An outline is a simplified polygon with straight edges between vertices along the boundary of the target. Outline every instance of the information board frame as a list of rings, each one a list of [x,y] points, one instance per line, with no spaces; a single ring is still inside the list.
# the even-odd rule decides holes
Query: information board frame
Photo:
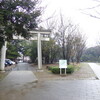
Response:
[[[65,69],[65,76],[66,74],[67,64],[67,60],[59,60],[59,65],[60,71],[60,75],[62,75],[62,69]]]

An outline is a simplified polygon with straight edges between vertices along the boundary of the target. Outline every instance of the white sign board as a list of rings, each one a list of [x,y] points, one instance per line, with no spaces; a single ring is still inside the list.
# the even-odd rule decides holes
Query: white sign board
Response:
[[[59,60],[59,68],[67,68],[67,60]]]

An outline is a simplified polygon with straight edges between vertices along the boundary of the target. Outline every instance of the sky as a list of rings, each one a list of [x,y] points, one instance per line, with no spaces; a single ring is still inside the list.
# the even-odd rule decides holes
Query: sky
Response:
[[[86,46],[89,47],[91,47],[96,46],[98,41],[99,41],[100,33],[100,19],[95,18],[91,17],[88,15],[86,14],[90,14],[97,15],[97,13],[100,13],[98,10],[100,9],[100,7],[98,6],[100,2],[98,2],[94,0],[42,0],[42,4],[40,5],[45,6],[46,6],[46,7],[43,14],[43,20],[44,20],[49,17],[53,15],[55,13],[59,15],[60,13],[61,12],[65,18],[70,18],[75,24],[79,24],[80,28],[82,32],[82,34],[85,34],[87,42],[86,41]],[[90,9],[93,7],[94,7],[94,9]],[[97,6],[99,7],[96,7]]]

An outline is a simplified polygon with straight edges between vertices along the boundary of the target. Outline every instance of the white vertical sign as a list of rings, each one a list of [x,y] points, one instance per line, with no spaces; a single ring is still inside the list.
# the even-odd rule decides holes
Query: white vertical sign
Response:
[[[65,69],[65,76],[66,74],[67,64],[67,60],[59,60],[59,64],[60,72],[60,76],[62,74],[62,70],[60,69]]]
[[[67,68],[67,60],[59,60],[59,68]]]

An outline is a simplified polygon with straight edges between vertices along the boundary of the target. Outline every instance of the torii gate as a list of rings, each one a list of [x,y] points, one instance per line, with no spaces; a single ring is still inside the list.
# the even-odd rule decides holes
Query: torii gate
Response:
[[[42,69],[42,58],[41,45],[41,40],[45,41],[49,41],[49,37],[47,36],[51,33],[50,32],[49,30],[45,30],[39,31],[40,30],[36,30],[34,31],[30,31],[31,34],[37,34],[37,38],[36,36],[34,37],[32,37],[28,40],[38,40],[37,44],[38,50],[38,69]],[[6,41],[1,50],[1,57],[0,70],[3,71],[5,70],[5,66],[4,62],[5,64],[6,50],[7,49],[6,46],[7,42]],[[13,39],[25,39],[23,37],[19,36],[14,36]]]

